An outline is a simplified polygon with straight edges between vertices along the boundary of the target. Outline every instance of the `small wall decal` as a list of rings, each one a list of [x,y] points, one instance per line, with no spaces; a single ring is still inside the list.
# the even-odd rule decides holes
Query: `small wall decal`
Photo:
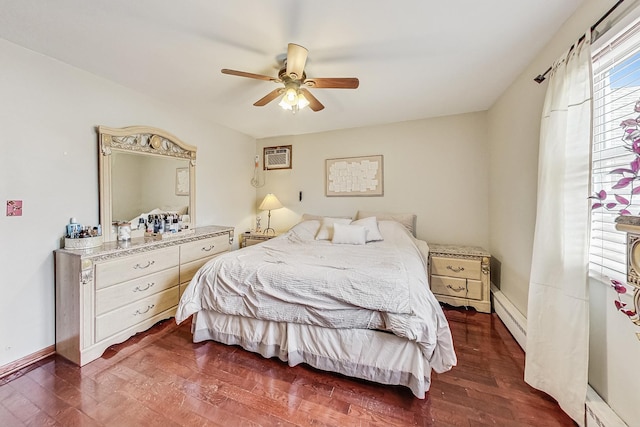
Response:
[[[8,200],[6,204],[6,216],[22,216],[22,204],[23,204],[22,200]]]

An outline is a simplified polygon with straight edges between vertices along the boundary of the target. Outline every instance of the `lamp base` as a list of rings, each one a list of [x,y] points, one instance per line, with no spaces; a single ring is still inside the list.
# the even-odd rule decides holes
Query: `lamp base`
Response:
[[[269,235],[269,231],[271,231],[275,237],[275,233],[276,234],[274,229],[272,228],[267,228],[263,230],[263,234],[268,235]]]

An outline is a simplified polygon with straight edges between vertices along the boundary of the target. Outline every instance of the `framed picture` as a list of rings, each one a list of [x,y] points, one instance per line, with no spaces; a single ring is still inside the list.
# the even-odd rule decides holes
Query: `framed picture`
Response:
[[[343,196],[383,196],[383,155],[371,155],[373,156],[350,157],[346,158],[326,159],[325,177],[326,175],[325,192],[326,197]]]
[[[185,168],[176,168],[175,195],[189,195],[190,182],[189,181],[189,167]]]

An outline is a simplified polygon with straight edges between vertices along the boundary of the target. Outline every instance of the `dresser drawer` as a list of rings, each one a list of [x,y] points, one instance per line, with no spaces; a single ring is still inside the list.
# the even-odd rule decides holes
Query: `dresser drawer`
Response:
[[[172,287],[179,284],[179,268],[176,266],[163,271],[105,288],[100,289],[96,292],[95,301],[97,315],[103,314],[109,311],[146,297]]]
[[[432,256],[431,261],[431,274],[435,275],[446,276],[461,278],[466,278],[480,280],[481,276],[481,264],[479,260],[462,259],[447,257]]]
[[[187,288],[189,284],[190,283],[181,283],[179,287],[179,298],[182,298],[182,296]]]
[[[180,248],[180,263],[183,264],[202,258],[207,257],[229,250],[230,246],[228,233],[222,235],[213,237],[184,244]]]
[[[96,289],[103,288],[144,276],[178,265],[179,255],[179,249],[176,245],[164,249],[156,250],[111,261],[96,264]]]
[[[173,288],[160,292],[102,315],[96,317],[96,341],[100,341],[154,316],[177,305],[179,300],[179,286],[174,286]]]
[[[191,262],[180,265],[180,284],[188,283],[202,266],[215,257],[216,256],[211,256],[206,258],[202,258]]]

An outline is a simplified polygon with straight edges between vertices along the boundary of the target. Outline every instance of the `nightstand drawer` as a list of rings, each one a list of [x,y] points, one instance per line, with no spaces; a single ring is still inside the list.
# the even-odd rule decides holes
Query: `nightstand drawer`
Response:
[[[454,258],[433,256],[431,259],[431,274],[436,275],[480,280],[481,276],[481,263],[477,260],[462,259]]]
[[[257,232],[249,233],[247,232],[242,235],[240,243],[240,247],[242,248],[262,243],[271,239],[278,236],[275,234],[265,234]]]
[[[482,286],[482,282],[478,280],[473,280],[469,279],[468,281],[467,279],[467,287],[468,293],[467,297],[470,299],[481,300],[483,299],[482,291],[483,287]]]
[[[459,297],[467,297],[467,284],[466,279],[439,276],[433,275],[431,278],[431,289],[434,294],[458,296]]]
[[[251,238],[247,238],[245,239],[244,240],[244,246],[250,246],[262,243],[268,240],[269,239],[259,239]]]
[[[457,278],[432,275],[431,280],[431,289],[434,294],[451,296],[470,299],[481,300],[482,298],[482,282],[475,280],[469,280]]]

